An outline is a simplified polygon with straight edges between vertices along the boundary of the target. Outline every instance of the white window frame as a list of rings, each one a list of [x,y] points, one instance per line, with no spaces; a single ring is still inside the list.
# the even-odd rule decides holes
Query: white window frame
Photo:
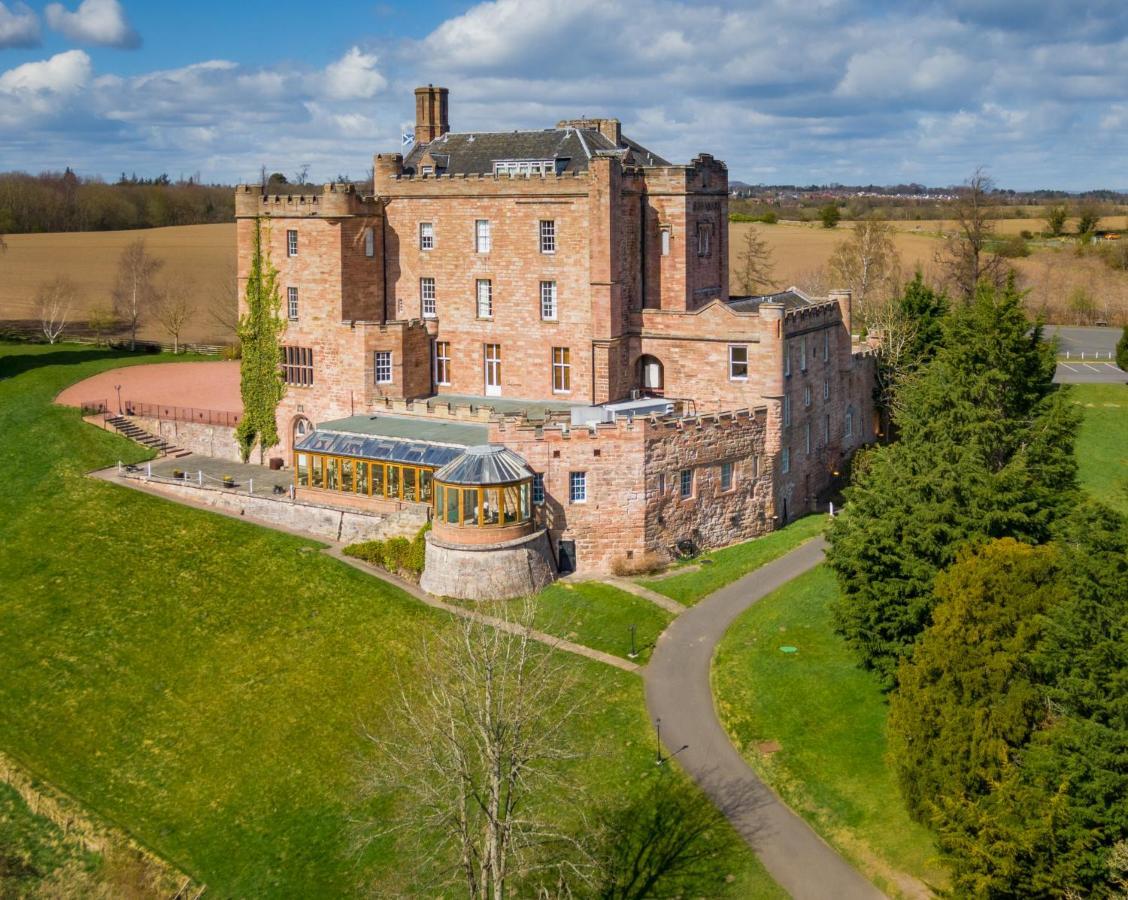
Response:
[[[392,351],[388,350],[378,350],[374,352],[374,380],[376,384],[389,384],[393,383],[393,365]]]
[[[370,227],[365,229],[364,236],[364,248],[365,256],[370,258],[375,256],[374,235],[374,229]]]
[[[299,294],[297,286],[289,286],[287,289],[287,315],[289,320],[296,321],[299,317]]]
[[[830,383],[829,378],[824,378],[823,391],[823,399],[825,400],[829,399],[830,393]]]
[[[423,318],[437,318],[436,286],[434,277],[420,277],[420,304],[421,314]]]
[[[728,347],[729,365],[729,381],[747,381],[749,376],[749,361],[748,346],[745,344],[733,344]],[[735,360],[734,356],[737,351],[742,352],[744,357],[742,361]],[[743,374],[737,374],[737,366],[743,366]]]
[[[434,226],[432,222],[419,222],[419,247],[421,251],[429,251],[434,249],[435,243],[435,239]]]
[[[671,251],[672,230],[669,226],[660,227],[660,238],[661,256],[669,256]]]
[[[853,424],[854,412],[852,407],[849,407],[846,412],[845,419],[844,436],[848,438],[853,436]]]
[[[558,321],[557,289],[557,281],[540,281],[540,316],[543,321]]]
[[[681,500],[686,500],[693,499],[695,482],[694,472],[693,468],[681,469],[679,475],[679,496]]]
[[[586,471],[569,471],[569,502],[575,504],[586,503],[588,498],[587,491]]]
[[[783,408],[782,410],[783,426],[790,426],[792,418],[791,409],[791,401],[790,396],[785,394],[782,403]]]
[[[544,477],[543,473],[534,473],[532,488],[532,503],[535,505],[545,505],[545,492]]]
[[[287,257],[298,257],[298,233],[296,229],[288,229],[286,233],[287,235]]]
[[[539,241],[541,253],[551,255],[556,253],[556,239],[555,220],[539,220]]]
[[[725,461],[720,464],[719,479],[719,485],[721,493],[727,493],[733,490],[735,485],[735,471],[732,461]]]
[[[551,371],[552,383],[552,393],[557,394],[566,394],[571,393],[571,385],[570,376],[571,372],[570,353],[570,347],[553,347]]]
[[[493,319],[492,281],[490,279],[476,279],[476,314],[478,319]]]
[[[488,253],[491,251],[492,237],[490,220],[486,219],[476,219],[474,228],[475,252],[481,254]]]
[[[434,172],[434,165],[425,165],[421,167],[421,174],[424,176],[432,175]]]
[[[449,341],[435,341],[433,353],[433,374],[436,385],[450,386],[451,382],[451,353]]]
[[[812,400],[812,393],[809,385],[804,385],[804,407],[810,407]]]
[[[787,474],[790,472],[790,447],[785,447],[781,449],[781,474]]]

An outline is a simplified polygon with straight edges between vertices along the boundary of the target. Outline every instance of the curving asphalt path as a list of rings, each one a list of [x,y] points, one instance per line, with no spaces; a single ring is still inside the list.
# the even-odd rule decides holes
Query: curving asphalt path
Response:
[[[661,738],[669,754],[688,744],[677,756],[679,763],[713,800],[752,847],[772,877],[796,900],[871,900],[884,896],[795,814],[755,774],[729,740],[715,713],[709,671],[716,646],[733,620],[756,601],[818,564],[823,559],[825,543],[820,537],[706,597],[673,621],[659,640],[644,673],[647,705],[652,719],[661,720]]]

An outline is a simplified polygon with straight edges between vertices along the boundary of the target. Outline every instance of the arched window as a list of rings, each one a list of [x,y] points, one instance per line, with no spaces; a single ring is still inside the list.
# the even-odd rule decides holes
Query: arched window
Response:
[[[313,431],[312,424],[309,419],[303,416],[298,416],[293,423],[293,444],[296,445],[309,434]]]
[[[651,355],[642,355],[639,359],[639,382],[643,390],[655,394],[661,394],[664,388],[664,376],[662,363],[655,357]]]

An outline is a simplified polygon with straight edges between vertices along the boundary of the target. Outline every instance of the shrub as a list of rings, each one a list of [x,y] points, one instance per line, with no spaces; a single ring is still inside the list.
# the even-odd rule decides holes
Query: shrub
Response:
[[[1023,236],[1015,235],[1002,240],[998,245],[996,249],[997,255],[1007,258],[1013,258],[1026,257],[1030,255],[1029,249]]]
[[[1034,236],[1033,232],[1027,229],[1023,229],[1020,233],[1020,236],[1025,240],[1033,240]]]
[[[765,224],[776,224],[779,220],[778,214],[773,211],[769,211],[760,216],[760,221]]]
[[[1122,334],[1116,346],[1115,356],[1118,367],[1128,372],[1128,323],[1123,328]]]
[[[621,557],[614,560],[612,564],[612,570],[615,575],[623,577],[633,577],[652,574],[659,571],[665,567],[665,563],[655,552],[647,551],[642,554],[633,558]]]
[[[379,540],[373,540],[345,546],[343,554],[356,558],[374,565],[384,567],[384,542]]]
[[[221,350],[221,358],[225,360],[236,360],[241,359],[242,353],[240,344],[236,342],[236,343],[225,345]]]
[[[417,581],[423,570],[425,563],[425,536],[431,526],[428,522],[419,531],[412,540],[399,536],[384,540],[374,540],[356,543],[345,547],[342,552],[347,555],[384,569],[394,574],[402,575]]]

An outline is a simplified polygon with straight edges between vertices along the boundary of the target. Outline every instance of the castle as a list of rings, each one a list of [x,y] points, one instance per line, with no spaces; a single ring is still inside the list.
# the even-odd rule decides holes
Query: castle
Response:
[[[728,169],[706,153],[683,165],[672,164],[626,137],[615,119],[573,119],[539,131],[458,134],[449,130],[447,89],[417,88],[414,142],[408,152],[375,155],[373,185],[239,186],[236,199],[239,276],[246,279],[258,224],[276,268],[286,317],[282,369],[288,387],[277,419],[299,496],[370,509],[431,508],[424,587],[447,595],[504,595],[535,589],[559,571],[609,569],[619,560],[722,545],[764,534],[821,502],[848,455],[874,436],[872,357],[852,343],[849,291],[811,299],[796,289],[757,298],[729,295]]]

